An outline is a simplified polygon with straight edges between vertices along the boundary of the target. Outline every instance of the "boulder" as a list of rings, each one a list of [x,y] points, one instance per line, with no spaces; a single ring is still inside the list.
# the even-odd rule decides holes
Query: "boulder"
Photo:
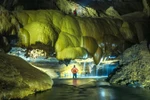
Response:
[[[53,82],[51,78],[47,75],[39,70],[33,67],[25,61],[22,59],[16,56],[12,56],[5,54],[0,53],[0,88],[0,99],[4,100],[2,99],[22,98],[31,94],[41,91],[47,90],[52,88]]]
[[[121,59],[120,60],[120,65],[121,63],[122,67],[118,68],[120,70],[117,70],[113,73],[115,74],[111,76],[109,80],[110,83],[118,84],[122,85],[126,85],[136,87],[141,87],[150,89],[150,80],[149,82],[150,76],[150,66],[149,68],[150,64],[149,60],[150,58],[150,54],[148,50],[146,41],[145,41],[138,44],[134,45],[130,48],[126,49],[123,54]]]

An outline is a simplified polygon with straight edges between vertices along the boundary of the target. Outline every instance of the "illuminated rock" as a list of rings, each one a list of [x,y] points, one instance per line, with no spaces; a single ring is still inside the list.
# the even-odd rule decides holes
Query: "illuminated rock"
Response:
[[[99,47],[98,47],[93,57],[93,59],[96,65],[99,63],[103,53],[101,48]]]
[[[55,45],[55,48],[57,52],[61,51],[66,48],[69,47],[79,47],[80,45],[80,37],[77,37],[77,36],[66,33],[61,32],[59,35],[58,39]]]
[[[28,31],[24,29],[20,29],[19,32],[18,36],[19,38],[19,44],[20,46],[23,45],[27,47],[30,45],[30,36]]]
[[[59,52],[57,52],[57,56],[56,57],[61,60],[67,59],[71,59],[82,58],[87,58],[88,57],[88,53],[87,53],[86,49],[79,47],[70,47],[66,48]]]
[[[149,56],[150,56],[146,43],[146,41],[145,41],[138,44],[134,45],[130,48],[126,49],[122,55],[122,57],[120,59],[120,65],[123,65],[117,68],[115,72],[111,75],[110,75],[109,79],[110,77],[109,81],[112,83],[123,85],[132,85],[132,86],[145,88],[149,89],[150,85],[150,80],[149,82],[150,75],[149,77],[150,73],[150,69],[149,65],[150,67]],[[136,83],[140,84],[137,86]]]
[[[34,94],[35,92],[47,90],[52,88],[53,82],[51,78],[47,75],[44,73],[33,67],[28,63],[22,59],[16,56],[12,56],[4,54],[0,54],[0,62],[1,60],[0,69],[0,98],[3,99],[22,98],[31,94]]]
[[[54,26],[52,27],[55,27],[56,32],[58,32],[58,34],[61,30],[60,31],[63,21],[62,19],[65,17],[64,13],[63,13],[60,11],[51,10],[51,14],[52,12],[51,16],[52,20]]]
[[[28,46],[37,42],[40,42],[46,44],[50,43],[52,48],[53,47],[54,47],[58,59],[64,60],[65,59],[72,59],[86,57],[90,55],[90,56],[94,56],[95,53],[98,47],[102,42],[106,42],[108,40],[114,36],[120,38],[118,41],[123,38],[119,31],[119,29],[122,25],[121,21],[117,20],[113,20],[106,18],[99,18],[95,19],[91,18],[84,18],[74,17],[67,15],[65,15],[58,11],[50,10],[39,10],[37,11],[26,11],[18,12],[13,13],[17,16],[18,20],[25,26],[19,31],[20,42],[21,40],[22,45]],[[108,51],[110,55],[110,53],[112,49],[103,49],[104,53]],[[122,28],[123,33],[127,33],[131,30],[127,28],[129,31],[125,32]],[[112,39],[110,42],[114,43],[115,40]],[[108,44],[105,43],[105,46],[109,47]],[[107,35],[112,36],[112,37],[107,37]],[[132,37],[126,37],[129,38],[134,38]],[[96,62],[98,62],[98,57]],[[25,16],[24,18],[22,17]]]
[[[106,13],[106,14],[114,18],[122,19],[122,18],[116,10],[111,6],[105,11]]]
[[[131,43],[135,43],[138,42],[137,35],[135,31],[136,27],[128,22],[123,20],[118,19],[106,18],[96,18],[84,17],[86,18],[81,17],[66,15],[59,11],[55,10],[38,10],[36,11],[30,10],[28,11],[25,10],[21,11],[14,11],[12,16],[11,18],[11,22],[15,28],[13,28],[18,34],[19,40],[18,44],[20,45],[18,46],[23,46],[28,47],[32,45],[36,45],[37,42],[40,42],[41,44],[48,45],[50,51],[50,47],[51,48],[56,51],[51,51],[56,54],[57,59],[61,60],[70,59],[82,58],[93,57],[96,63],[98,63],[99,58],[101,55],[98,57],[94,57],[95,53],[97,55],[98,52],[101,52],[96,50],[99,46],[102,50],[103,54],[108,55],[112,54],[112,52],[122,52],[123,45],[122,44],[127,42]],[[2,28],[7,31],[10,27],[7,28],[5,27]],[[19,31],[17,31],[17,26],[19,29]],[[17,23],[21,24],[19,25],[19,27]],[[127,45],[124,49],[128,47]]]
[[[128,22],[123,22],[122,27],[121,26],[120,31],[123,36],[126,40],[133,41],[135,36],[137,35],[134,33],[134,31],[132,31],[133,26],[132,28],[131,25],[130,26]]]
[[[103,41],[103,37],[105,32],[104,25],[102,25],[106,22],[105,21],[101,19],[87,18],[79,18],[81,17],[77,18],[77,20],[79,24],[82,36],[94,37],[92,38],[96,39],[97,43],[101,43]]]
[[[22,45],[28,46],[32,44],[35,44],[36,42],[40,42],[44,44],[51,44],[52,48],[53,47],[55,42],[57,38],[57,35],[51,26],[52,25],[46,24],[48,23],[33,22],[32,23],[25,25],[23,29],[20,29],[19,33],[20,41],[22,41]],[[24,42],[26,43],[23,43]]]
[[[83,49],[84,47],[92,57],[96,51],[98,47],[97,43],[95,39],[91,37],[84,36],[83,39],[83,44],[81,44],[81,48],[83,45]]]
[[[78,22],[75,18],[67,15],[68,16],[66,16],[62,19],[63,21],[62,22],[61,31],[64,32],[68,33],[74,36],[81,36],[82,35],[80,29]]]
[[[85,5],[86,6],[83,6],[77,3],[71,1],[65,0],[57,0],[56,3],[56,5],[60,8],[58,9],[62,9],[60,10],[64,12],[67,14],[76,15],[74,16],[86,17],[84,16],[89,17],[98,17],[98,15],[96,11],[96,10],[93,9]],[[74,14],[74,10],[75,12],[77,14]]]
[[[47,54],[46,53],[44,50],[36,49],[34,49],[28,52],[29,57],[31,57],[35,59],[38,57],[46,57]]]

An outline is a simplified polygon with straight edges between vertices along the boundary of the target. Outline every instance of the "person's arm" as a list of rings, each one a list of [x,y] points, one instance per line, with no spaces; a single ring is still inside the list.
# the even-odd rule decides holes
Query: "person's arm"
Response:
[[[78,71],[78,69],[76,68],[77,73]]]
[[[72,67],[71,72],[73,72],[73,68]]]

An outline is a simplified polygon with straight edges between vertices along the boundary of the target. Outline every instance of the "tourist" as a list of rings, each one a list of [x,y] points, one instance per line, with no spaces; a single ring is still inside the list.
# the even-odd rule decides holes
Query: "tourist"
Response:
[[[73,78],[77,78],[77,74],[78,70],[75,65],[74,66],[71,70],[71,71],[73,74]]]
[[[77,13],[76,8],[73,12],[74,15],[77,16]]]

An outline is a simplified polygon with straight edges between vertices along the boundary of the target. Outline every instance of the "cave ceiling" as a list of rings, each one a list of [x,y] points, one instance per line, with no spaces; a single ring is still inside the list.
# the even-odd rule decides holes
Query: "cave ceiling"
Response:
[[[51,54],[56,54],[56,58],[60,60],[83,58],[93,57],[94,63],[98,64],[102,56],[116,55],[117,56],[121,54],[124,50],[134,44],[139,43],[144,40],[150,40],[149,33],[149,0],[132,0],[132,2],[129,0],[31,0],[1,0],[0,2],[1,8],[0,6],[1,12],[0,17],[1,21],[0,30],[0,37],[1,39],[0,48],[2,48],[7,52],[10,48],[8,45],[10,44],[11,40],[17,36],[17,41],[16,45],[22,47],[43,49],[47,52]],[[76,14],[73,12],[76,11]]]

